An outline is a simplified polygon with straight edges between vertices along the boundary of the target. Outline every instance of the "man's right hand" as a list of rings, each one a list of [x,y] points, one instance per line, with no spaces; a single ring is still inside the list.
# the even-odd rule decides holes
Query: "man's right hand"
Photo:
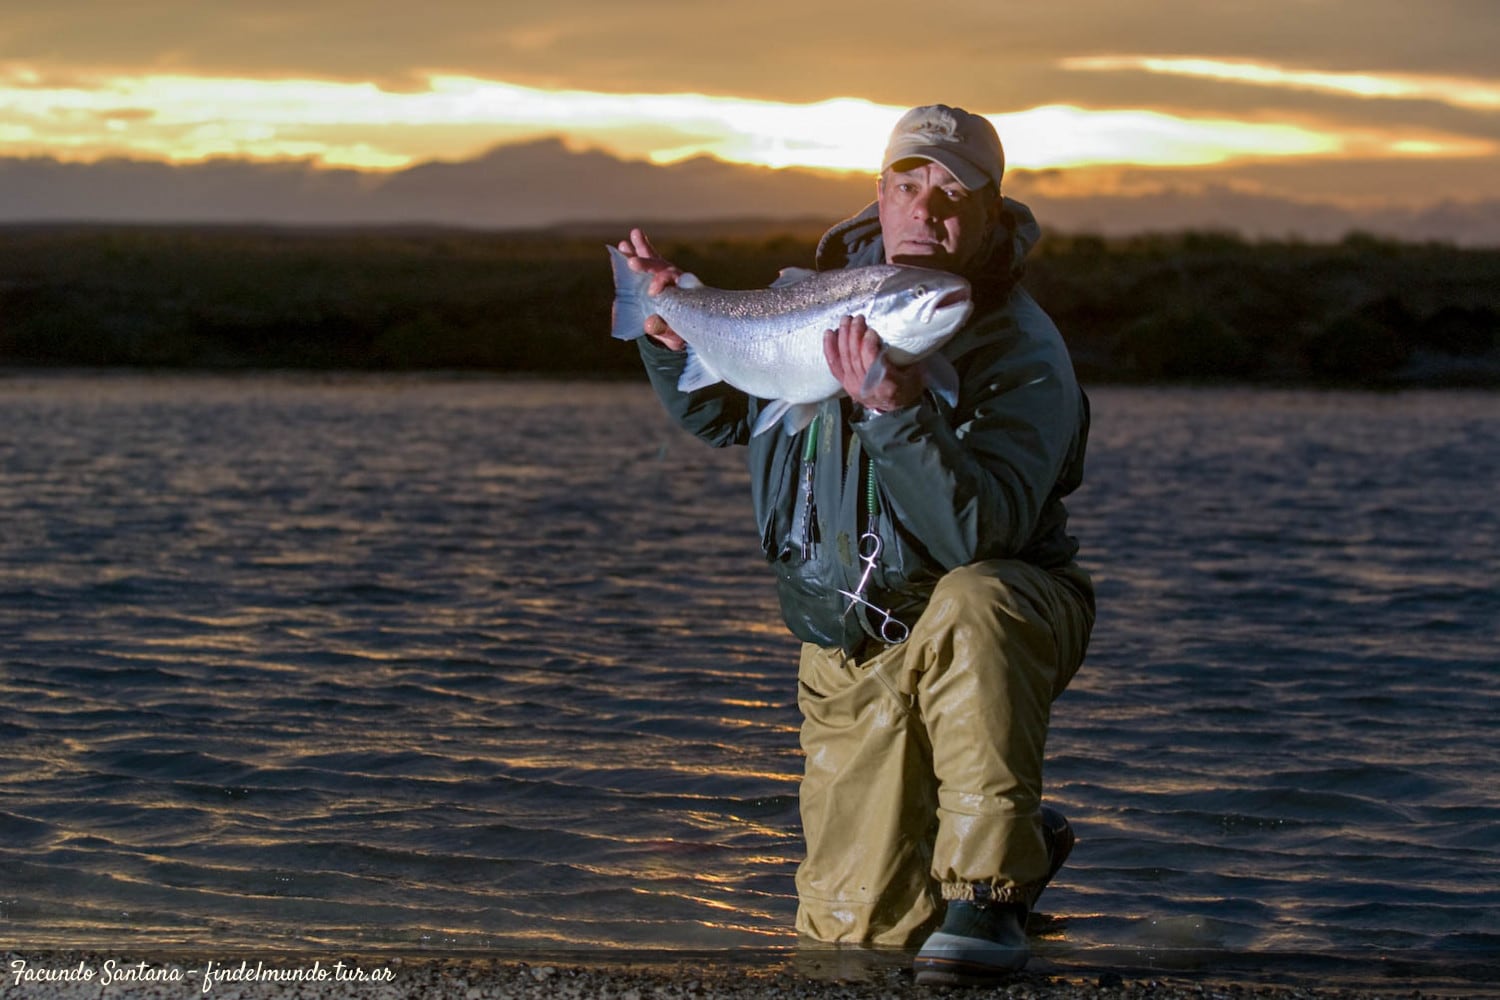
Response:
[[[654,296],[675,284],[682,274],[682,270],[664,259],[640,229],[634,227],[630,232],[629,238],[620,242],[617,248],[626,256],[629,267],[634,271],[650,273],[653,277],[647,294]],[[674,351],[681,351],[687,346],[685,341],[675,333],[660,315],[650,314],[642,325],[645,335],[662,346]]]

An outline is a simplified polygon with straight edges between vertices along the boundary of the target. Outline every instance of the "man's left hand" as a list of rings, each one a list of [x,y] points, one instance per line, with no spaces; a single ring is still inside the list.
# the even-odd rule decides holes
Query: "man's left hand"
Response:
[[[866,390],[865,384],[871,366],[879,355],[882,345],[877,332],[869,329],[863,316],[844,316],[837,330],[824,331],[824,352],[831,372],[854,401],[872,412],[886,412],[912,405],[919,401],[923,390],[921,362],[907,366],[898,366],[887,361],[885,373]]]

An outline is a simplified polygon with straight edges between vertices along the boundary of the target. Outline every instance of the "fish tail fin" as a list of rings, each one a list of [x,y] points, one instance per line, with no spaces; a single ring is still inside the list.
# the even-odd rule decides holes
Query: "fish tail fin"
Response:
[[[615,247],[606,245],[606,249],[610,252],[615,288],[615,297],[612,310],[611,334],[615,339],[634,340],[644,335],[644,322],[653,311],[646,303],[651,279],[650,273],[633,271],[629,266],[626,255]]]

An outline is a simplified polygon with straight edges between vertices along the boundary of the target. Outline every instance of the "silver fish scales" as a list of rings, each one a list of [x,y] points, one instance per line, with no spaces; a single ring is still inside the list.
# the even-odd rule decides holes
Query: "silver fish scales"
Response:
[[[650,274],[632,271],[624,254],[610,246],[616,290],[613,337],[629,340],[641,336],[647,316],[659,314],[688,345],[689,356],[678,389],[690,392],[722,381],[768,402],[753,433],[761,434],[781,420],[790,432],[804,427],[820,403],[844,391],[828,368],[823,349],[823,331],[836,328],[844,316],[862,315],[883,340],[883,358],[902,365],[930,356],[960,328],[973,310],[969,285],[962,277],[936,270],[895,265],[881,265],[822,272],[791,270],[773,287],[752,292],[711,288],[689,273],[656,296],[649,296]]]

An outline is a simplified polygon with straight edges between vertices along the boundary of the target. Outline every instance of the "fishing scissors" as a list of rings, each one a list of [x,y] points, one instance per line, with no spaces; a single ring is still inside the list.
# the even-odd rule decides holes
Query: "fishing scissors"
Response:
[[[846,616],[858,605],[862,605],[882,617],[879,629],[880,638],[887,643],[894,645],[904,642],[910,636],[908,627],[888,611],[873,604],[863,596],[883,550],[883,541],[876,532],[865,532],[859,538],[858,549],[860,561],[864,564],[864,569],[854,591],[839,590],[838,593],[850,599],[845,611]]]

